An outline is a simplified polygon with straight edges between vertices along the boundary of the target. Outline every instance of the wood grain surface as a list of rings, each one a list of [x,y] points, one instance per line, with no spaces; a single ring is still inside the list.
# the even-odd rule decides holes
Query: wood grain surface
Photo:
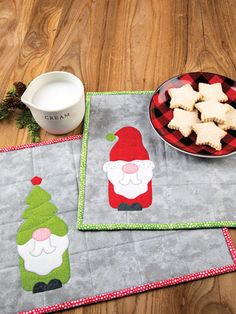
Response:
[[[0,0],[0,97],[3,97],[7,89],[16,79],[28,82],[41,73],[53,70],[64,70],[72,72],[82,79],[87,91],[140,90],[153,90],[162,82],[170,77],[180,73],[198,70],[216,72],[236,79],[236,0],[230,0],[96,0]],[[137,314],[150,313],[173,314],[222,314],[236,313],[236,272],[216,277],[149,292],[116,300],[88,306],[64,312],[78,314],[124,314],[128,313]],[[30,140],[26,131],[16,129],[13,119],[0,123],[0,147],[28,143]],[[42,130],[41,135],[42,140],[55,137]],[[82,131],[80,127],[69,134],[77,134]],[[236,231],[231,233],[236,243]]]

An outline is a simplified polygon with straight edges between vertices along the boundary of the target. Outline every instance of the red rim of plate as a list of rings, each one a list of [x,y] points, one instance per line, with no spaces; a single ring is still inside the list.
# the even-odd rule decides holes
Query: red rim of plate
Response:
[[[222,150],[217,151],[210,147],[205,145],[195,145],[196,135],[193,131],[190,136],[185,138],[179,131],[169,129],[167,126],[169,122],[173,117],[173,110],[169,108],[169,102],[170,98],[168,94],[168,88],[180,87],[188,83],[196,90],[198,89],[198,83],[200,82],[212,84],[218,82],[222,83],[223,92],[227,94],[228,98],[227,103],[236,108],[236,82],[229,78],[218,74],[206,72],[192,72],[175,76],[169,79],[160,85],[155,92],[151,100],[149,107],[149,115],[152,126],[158,135],[168,144],[172,147],[182,152],[199,157],[214,158],[225,157],[236,153],[236,131],[231,130],[227,131],[228,134],[222,139]]]

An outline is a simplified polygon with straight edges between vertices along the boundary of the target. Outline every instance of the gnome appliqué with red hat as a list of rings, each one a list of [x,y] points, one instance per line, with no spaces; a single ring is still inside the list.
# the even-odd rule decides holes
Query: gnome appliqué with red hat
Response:
[[[110,152],[110,160],[104,164],[103,169],[106,173],[109,181],[108,186],[109,202],[111,207],[116,208],[121,211],[130,211],[141,210],[148,207],[152,204],[152,179],[154,166],[153,162],[149,160],[149,155],[143,144],[140,131],[133,127],[129,126],[120,129],[114,134],[107,134],[107,140],[114,140],[117,136],[119,140],[115,143]]]

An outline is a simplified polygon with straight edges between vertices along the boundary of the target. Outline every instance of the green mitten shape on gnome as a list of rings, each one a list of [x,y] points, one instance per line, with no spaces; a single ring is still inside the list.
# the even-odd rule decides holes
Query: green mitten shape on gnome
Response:
[[[23,289],[27,291],[42,292],[46,290],[55,289],[55,285],[53,285],[53,281],[56,282],[59,288],[70,279],[70,267],[68,249],[69,242],[67,234],[68,232],[68,228],[65,222],[56,215],[57,209],[55,205],[50,202],[51,198],[51,195],[37,185],[41,184],[42,179],[38,177],[34,177],[31,181],[34,187],[26,199],[26,203],[28,206],[22,215],[22,218],[26,220],[20,227],[16,237],[17,247],[20,259],[20,266],[21,280]],[[44,290],[36,289],[43,283],[44,285]]]

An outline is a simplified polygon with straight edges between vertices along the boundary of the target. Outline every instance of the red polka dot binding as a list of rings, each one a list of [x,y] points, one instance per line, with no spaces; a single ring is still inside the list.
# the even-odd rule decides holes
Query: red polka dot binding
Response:
[[[63,142],[75,140],[83,138],[82,137],[81,133],[80,135],[75,135],[69,136],[62,138],[57,138],[45,141],[44,141],[37,143],[32,143],[19,145],[15,146],[11,146],[3,148],[0,148],[0,153],[3,152],[19,150],[24,149],[36,147],[53,144]]]

